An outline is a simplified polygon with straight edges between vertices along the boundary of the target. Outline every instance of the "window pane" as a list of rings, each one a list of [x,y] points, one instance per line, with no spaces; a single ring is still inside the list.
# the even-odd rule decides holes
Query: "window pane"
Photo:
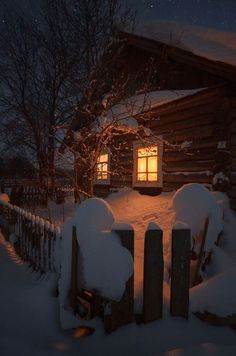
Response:
[[[140,172],[146,172],[146,158],[138,158],[138,164],[137,171]]]
[[[158,177],[157,173],[148,173],[148,181],[157,181],[158,179]]]
[[[108,163],[98,163],[97,166],[97,180],[107,180],[108,178]]]
[[[104,162],[108,162],[108,154],[101,154],[98,158],[98,163]]]
[[[158,147],[156,146],[149,146],[151,147],[146,147],[138,149],[138,157],[144,157],[156,155],[158,154]]]
[[[151,156],[159,154],[158,153],[158,147],[157,146],[153,146],[151,147],[147,147],[147,156]]]
[[[147,154],[146,149],[147,148],[140,148],[142,149],[138,149],[138,157],[146,157]]]
[[[103,163],[102,162],[101,167],[102,172],[107,172],[108,170],[108,164],[107,163]]]
[[[148,172],[157,172],[157,157],[153,156],[155,157],[150,157],[146,158],[148,159]]]
[[[138,178],[137,176],[138,180],[139,181],[146,181],[146,173],[138,173]]]

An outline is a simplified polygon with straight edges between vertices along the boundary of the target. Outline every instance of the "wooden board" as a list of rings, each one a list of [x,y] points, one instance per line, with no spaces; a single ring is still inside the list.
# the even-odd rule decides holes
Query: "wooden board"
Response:
[[[162,316],[163,300],[163,278],[164,268],[163,251],[162,236],[163,234],[161,230],[150,230],[146,232],[145,236],[144,259],[144,272],[143,299],[143,319],[144,323],[147,323],[156,320],[160,319]]]
[[[170,312],[172,316],[179,316],[188,319],[189,307],[189,295],[190,273],[190,260],[191,238],[191,234],[190,230],[172,230],[172,245],[171,280],[171,291]]]

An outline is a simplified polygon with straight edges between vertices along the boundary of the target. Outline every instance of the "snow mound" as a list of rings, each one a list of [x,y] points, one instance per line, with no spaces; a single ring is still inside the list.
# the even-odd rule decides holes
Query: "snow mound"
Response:
[[[200,184],[195,183],[191,183],[185,185],[178,190],[175,194],[173,198],[173,208],[176,214],[176,221],[181,221],[190,226],[191,232],[193,238],[199,237],[204,228],[205,221],[209,216],[209,222],[207,235],[206,240],[205,251],[210,250],[216,241],[219,234],[223,229],[223,212],[221,207],[216,201],[208,189],[204,186]]]
[[[9,197],[6,193],[2,193],[1,195],[0,193],[0,202],[5,203],[10,203],[10,201]]]
[[[236,266],[210,279],[195,287],[190,290],[190,308],[192,312],[202,312],[207,311],[211,313],[215,314],[219,316],[228,316],[236,313],[236,287],[235,289],[236,282]]]
[[[175,22],[157,21],[136,26],[134,34],[142,37],[161,42],[189,51],[197,55],[211,60],[223,62],[235,66],[236,60],[236,34],[233,32],[223,32],[208,28],[183,24]]]
[[[78,286],[95,291],[104,297],[113,300],[120,300],[125,290],[126,283],[133,273],[133,260],[129,251],[121,245],[121,241],[116,233],[111,231],[114,220],[113,212],[108,204],[104,200],[97,198],[88,199],[78,207],[73,217],[65,222],[62,228],[61,276],[59,283],[61,307],[65,307],[67,303],[67,298],[69,294],[71,273],[72,235],[72,227],[76,226],[78,244],[80,248],[79,265],[82,269],[79,268],[78,275]]]
[[[98,198],[93,198],[87,200],[80,205],[75,212],[72,219],[74,223],[75,222],[78,227],[78,232],[89,229],[95,229],[103,231],[109,230],[114,222],[114,218],[113,213],[108,203],[102,199]]]

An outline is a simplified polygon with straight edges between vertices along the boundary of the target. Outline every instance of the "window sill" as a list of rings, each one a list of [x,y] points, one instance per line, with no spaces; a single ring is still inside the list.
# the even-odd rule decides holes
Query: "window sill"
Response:
[[[156,181],[154,182],[135,182],[133,183],[133,187],[162,187],[162,185],[160,181]]]

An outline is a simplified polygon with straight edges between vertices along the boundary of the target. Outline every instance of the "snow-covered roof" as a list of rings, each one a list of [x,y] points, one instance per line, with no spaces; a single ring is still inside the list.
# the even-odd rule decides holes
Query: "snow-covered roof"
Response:
[[[111,121],[113,119],[117,120],[117,119],[121,120],[126,118],[135,116],[144,112],[160,106],[183,98],[197,93],[206,89],[207,88],[198,88],[200,89],[177,90],[163,90],[155,91],[143,94],[139,94],[125,99],[120,103],[115,105],[106,111],[104,116],[105,116],[107,120]]]
[[[223,62],[231,65],[236,66],[236,33],[232,32],[223,32],[213,29],[182,24],[174,22],[157,21],[159,22],[152,22],[145,24],[138,25],[134,30],[133,34],[146,38],[164,43],[183,49],[210,60]]]

